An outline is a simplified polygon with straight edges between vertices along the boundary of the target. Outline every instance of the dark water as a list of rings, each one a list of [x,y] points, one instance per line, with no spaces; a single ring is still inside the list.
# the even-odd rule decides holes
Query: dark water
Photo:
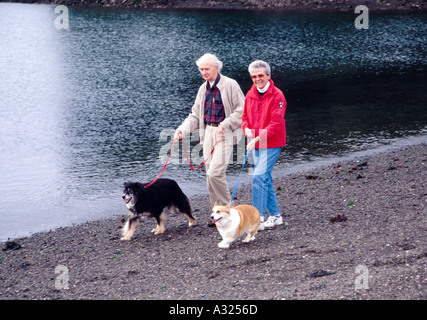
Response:
[[[288,102],[287,116],[288,146],[281,156],[275,173],[280,174],[282,169],[380,147],[413,136],[425,141],[427,130],[426,94],[427,80],[427,14],[405,14],[370,13],[370,30],[357,30],[354,25],[355,14],[298,13],[288,14],[230,11],[148,11],[69,8],[69,30],[55,29],[55,6],[0,3],[0,240],[60,226],[113,215],[127,211],[120,198],[122,183],[127,180],[150,181],[160,172],[170,143],[170,135],[189,112],[202,79],[194,63],[196,59],[206,52],[216,53],[224,63],[223,73],[237,80],[245,93],[251,85],[247,70],[248,64],[257,58],[271,62],[274,83],[284,92]],[[189,196],[206,192],[204,172],[193,172],[180,157],[177,148],[164,176],[176,179]],[[241,153],[237,150],[229,172],[231,188],[240,169]]]

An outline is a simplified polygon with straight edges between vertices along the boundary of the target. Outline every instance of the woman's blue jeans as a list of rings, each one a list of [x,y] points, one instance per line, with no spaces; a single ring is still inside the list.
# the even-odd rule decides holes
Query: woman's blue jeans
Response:
[[[268,210],[270,215],[279,215],[280,211],[273,185],[273,179],[271,173],[281,151],[281,147],[277,148],[255,149],[252,150],[252,158],[254,165],[254,169],[252,179],[252,205],[258,209],[262,218],[266,213],[266,209]]]

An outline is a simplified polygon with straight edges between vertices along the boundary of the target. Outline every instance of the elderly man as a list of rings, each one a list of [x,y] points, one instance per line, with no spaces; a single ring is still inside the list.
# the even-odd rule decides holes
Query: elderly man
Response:
[[[195,102],[189,115],[177,129],[175,133],[174,139],[181,139],[186,135],[199,129],[200,141],[203,145],[203,154],[205,159],[209,157],[206,163],[206,171],[207,185],[211,203],[212,207],[215,202],[221,205],[227,205],[230,201],[230,193],[226,179],[226,170],[233,148],[233,144],[237,142],[237,137],[241,133],[240,128],[245,97],[238,84],[235,80],[227,77],[220,73],[223,63],[214,55],[208,53],[199,58],[196,63],[205,82],[200,87]],[[214,147],[214,151],[210,157],[209,156]]]

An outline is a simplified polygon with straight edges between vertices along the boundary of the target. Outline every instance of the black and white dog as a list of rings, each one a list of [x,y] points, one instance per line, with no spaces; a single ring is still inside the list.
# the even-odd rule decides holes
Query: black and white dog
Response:
[[[155,234],[159,234],[165,232],[166,222],[166,213],[172,209],[176,212],[184,213],[187,216],[190,226],[194,225],[195,220],[192,214],[189,200],[175,181],[170,179],[159,179],[147,188],[146,185],[138,182],[128,182],[124,183],[123,198],[128,209],[129,218],[124,227],[122,240],[129,240],[134,233],[136,228],[140,222],[140,218],[145,214],[149,217],[154,217],[157,222],[157,227],[151,231]]]

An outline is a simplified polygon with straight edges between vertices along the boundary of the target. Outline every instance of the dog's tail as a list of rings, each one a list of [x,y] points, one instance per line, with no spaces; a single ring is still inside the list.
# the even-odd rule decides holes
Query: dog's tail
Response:
[[[192,211],[189,199],[187,197],[182,191],[183,190],[179,189],[180,193],[180,195],[176,197],[174,205],[175,205],[178,210],[186,216],[189,222],[190,227],[194,225],[195,223],[195,219],[193,215],[192,216]]]
[[[192,216],[192,211],[189,199],[188,198],[184,193],[177,183],[175,181],[176,189],[176,195],[174,200],[174,204],[179,210],[181,212],[194,219]]]
[[[192,217],[192,211],[189,199],[187,197],[185,194],[182,194],[182,197],[179,197],[176,202],[175,204],[179,211],[186,214],[191,217]]]

